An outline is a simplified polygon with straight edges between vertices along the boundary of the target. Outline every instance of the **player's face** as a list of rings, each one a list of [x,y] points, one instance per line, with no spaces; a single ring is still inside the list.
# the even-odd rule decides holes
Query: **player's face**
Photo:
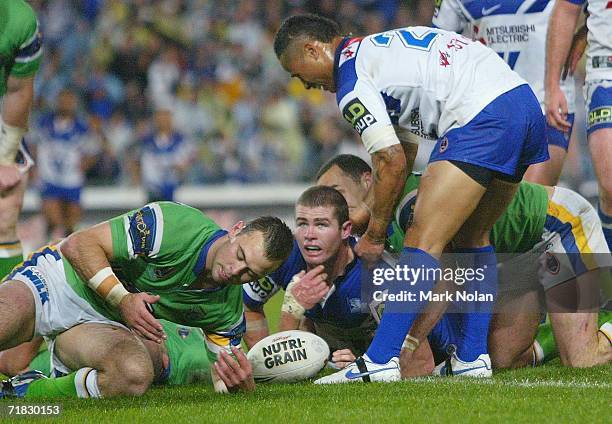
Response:
[[[295,237],[301,252],[307,264],[313,266],[324,264],[336,256],[343,242],[350,234],[350,222],[340,224],[335,216],[334,208],[325,206],[311,207],[300,205],[296,205],[296,224]]]
[[[366,205],[365,200],[369,186],[370,178],[370,174],[364,174],[359,182],[356,181],[346,174],[337,166],[332,166],[329,170],[322,175],[317,181],[318,185],[328,186],[336,189],[343,195],[347,203],[349,210],[349,217],[353,226],[352,231],[356,234],[362,234],[367,228],[370,218],[370,214]]]
[[[332,92],[336,91],[333,75],[333,67],[334,59],[332,53],[330,58],[329,49],[325,48],[326,44],[319,42],[304,42],[296,41],[288,47],[287,52],[281,56],[280,61],[283,68],[293,77],[299,78],[304,85],[306,89],[315,88],[321,89]]]
[[[212,268],[212,277],[215,282],[225,285],[232,284],[242,284],[256,280],[274,271],[282,263],[268,260],[264,254],[264,237],[262,233],[258,231],[254,231],[244,234],[237,232],[234,236],[232,228],[230,236],[218,249],[214,258]]]

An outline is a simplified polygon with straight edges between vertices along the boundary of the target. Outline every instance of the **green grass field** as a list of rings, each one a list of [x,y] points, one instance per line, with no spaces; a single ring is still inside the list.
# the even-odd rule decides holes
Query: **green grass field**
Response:
[[[499,372],[492,379],[480,380],[453,378],[427,378],[391,384],[373,383],[320,387],[307,382],[289,385],[260,384],[253,394],[219,395],[206,385],[178,387],[154,387],[144,397],[119,399],[52,401],[48,402],[63,405],[60,417],[49,421],[66,423],[147,422],[261,423],[390,422],[567,422],[612,423],[612,365],[584,370],[563,368],[556,363],[541,368]],[[24,418],[10,420],[6,415],[8,405],[32,403],[25,401],[0,401],[0,422],[25,422]],[[271,316],[278,305],[275,301],[269,305]],[[36,422],[47,421],[36,417]]]

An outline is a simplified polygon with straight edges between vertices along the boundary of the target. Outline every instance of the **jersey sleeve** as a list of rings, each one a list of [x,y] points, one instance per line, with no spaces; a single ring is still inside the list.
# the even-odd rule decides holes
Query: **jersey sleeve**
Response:
[[[462,11],[457,0],[436,0],[435,3],[434,15],[432,19],[432,22],[434,26],[442,29],[461,33],[468,21]]]
[[[39,69],[42,55],[42,36],[40,32],[39,24],[31,7],[23,1],[15,1],[15,7],[16,9],[14,15],[11,15],[11,27],[12,31],[15,55],[14,63],[9,74],[14,77],[23,78],[34,75]]]
[[[243,315],[241,319],[237,324],[226,330],[222,331],[208,332],[204,331],[207,355],[211,364],[218,359],[216,358],[222,349],[231,355],[231,346],[240,347],[243,336],[246,330],[246,320]]]
[[[564,0],[566,1],[573,4],[578,5],[584,5],[586,2],[586,0]]]

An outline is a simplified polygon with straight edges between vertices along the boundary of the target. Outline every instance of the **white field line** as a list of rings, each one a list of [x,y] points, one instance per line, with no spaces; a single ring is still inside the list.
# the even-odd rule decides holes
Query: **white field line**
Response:
[[[570,381],[556,380],[531,380],[527,379],[519,380],[500,380],[493,378],[477,378],[455,377],[424,377],[407,381],[417,383],[438,383],[488,385],[494,385],[531,388],[536,387],[582,388],[590,389],[592,388],[603,389],[608,389],[612,388],[612,384],[603,382],[568,380]]]

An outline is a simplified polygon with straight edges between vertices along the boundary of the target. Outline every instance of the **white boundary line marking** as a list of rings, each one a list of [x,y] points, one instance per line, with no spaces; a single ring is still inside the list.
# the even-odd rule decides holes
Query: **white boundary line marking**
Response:
[[[612,389],[612,384],[603,382],[570,380],[566,381],[560,380],[539,380],[521,379],[505,380],[493,378],[447,377],[424,377],[410,380],[405,380],[414,383],[438,383],[461,384],[492,385],[533,388],[534,387],[548,387],[571,388],[600,389]]]

